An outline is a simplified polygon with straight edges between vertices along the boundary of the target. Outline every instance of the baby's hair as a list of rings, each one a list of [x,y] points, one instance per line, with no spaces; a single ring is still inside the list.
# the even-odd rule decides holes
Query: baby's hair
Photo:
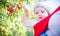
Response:
[[[51,14],[49,12],[45,7],[41,6],[36,6],[34,9],[34,13],[35,11],[35,9],[39,7],[45,8],[44,9],[48,12],[46,13]]]

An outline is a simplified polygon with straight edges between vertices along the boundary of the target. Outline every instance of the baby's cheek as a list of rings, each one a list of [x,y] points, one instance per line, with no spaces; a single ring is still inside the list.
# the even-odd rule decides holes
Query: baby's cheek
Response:
[[[44,15],[43,16],[43,17],[47,17],[49,15],[46,14]]]
[[[39,16],[35,15],[35,19],[36,18]]]
[[[35,19],[38,20],[39,19],[37,15],[35,15]]]
[[[44,14],[44,16],[48,16],[48,14]]]
[[[39,18],[35,17],[36,20],[39,20],[37,19]]]

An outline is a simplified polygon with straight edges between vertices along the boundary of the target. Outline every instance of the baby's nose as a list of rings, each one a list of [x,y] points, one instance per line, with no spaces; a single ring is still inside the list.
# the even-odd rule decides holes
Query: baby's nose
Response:
[[[39,16],[42,16],[41,12],[40,14],[39,12]]]

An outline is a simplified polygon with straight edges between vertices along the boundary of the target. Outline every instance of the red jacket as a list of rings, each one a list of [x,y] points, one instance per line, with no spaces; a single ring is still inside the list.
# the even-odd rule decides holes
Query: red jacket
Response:
[[[37,23],[34,27],[34,36],[40,36],[40,35],[43,31],[47,29],[49,20],[51,16],[57,12],[58,11],[60,11],[60,5],[54,12],[41,21]]]

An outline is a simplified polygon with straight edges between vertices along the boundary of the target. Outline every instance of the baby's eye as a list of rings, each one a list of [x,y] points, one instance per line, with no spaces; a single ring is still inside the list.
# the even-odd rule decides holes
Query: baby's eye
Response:
[[[41,13],[44,13],[44,11],[41,11]]]
[[[38,14],[38,12],[34,13],[37,14]]]

